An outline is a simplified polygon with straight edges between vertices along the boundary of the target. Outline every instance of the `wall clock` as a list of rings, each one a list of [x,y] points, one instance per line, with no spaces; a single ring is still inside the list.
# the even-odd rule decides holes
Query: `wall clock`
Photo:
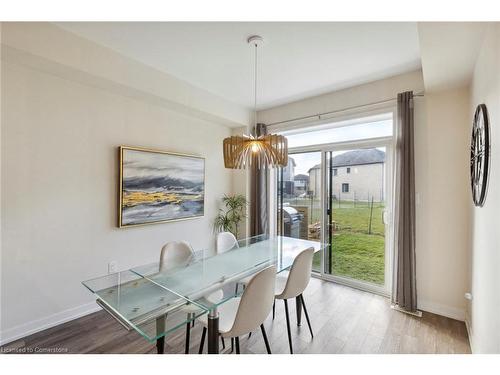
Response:
[[[490,162],[490,149],[489,126],[487,109],[485,104],[481,104],[477,106],[474,117],[471,141],[470,168],[472,193],[474,204],[481,208],[484,204],[487,190],[489,166]]]

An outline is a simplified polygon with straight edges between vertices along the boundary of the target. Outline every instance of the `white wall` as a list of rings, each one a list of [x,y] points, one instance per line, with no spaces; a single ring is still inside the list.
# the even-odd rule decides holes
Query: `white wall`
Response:
[[[231,171],[224,169],[222,153],[222,139],[232,133],[231,129],[214,122],[202,120],[199,111],[191,117],[187,111],[177,112],[163,102],[144,96],[130,97],[128,88],[121,93],[115,86],[110,90],[78,76],[73,82],[66,73],[67,69],[53,69],[52,60],[37,69],[33,55],[20,54],[17,58],[2,59],[1,196],[2,212],[1,325],[0,339],[5,342],[91,311],[97,307],[91,294],[81,285],[81,281],[107,273],[107,262],[116,260],[119,270],[156,260],[163,243],[172,240],[189,240],[195,248],[205,248],[214,242],[212,224],[222,196],[232,191]],[[122,144],[147,147],[205,156],[206,160],[206,184],[205,217],[197,219],[135,228],[117,229],[118,146]],[[230,111],[227,122],[235,113]],[[192,88],[192,97],[197,92]]]
[[[469,320],[472,348],[475,353],[500,353],[500,240],[499,219],[500,197],[500,171],[498,167],[500,159],[500,26],[498,23],[489,25],[476,63],[471,87],[470,118],[472,118],[476,106],[482,103],[486,104],[490,120],[491,148],[491,165],[488,190],[485,203],[482,208],[476,208],[471,205],[473,230],[471,252],[471,287],[473,298],[469,311]]]
[[[468,130],[470,119],[468,107],[469,92],[467,88],[427,93],[424,98],[418,98],[415,110],[415,155],[417,207],[416,205],[417,281],[418,304],[420,309],[433,312],[461,320],[465,319],[466,301],[463,294],[467,291],[468,246],[470,235],[470,217],[468,207],[470,196],[470,188],[468,175],[469,167],[469,137]]]
[[[468,96],[468,89],[458,89],[415,98],[415,123],[416,189],[421,202],[417,206],[417,290],[419,301],[419,308],[461,320],[465,318],[465,301],[463,296],[467,289],[467,244],[469,240],[468,183],[468,148],[467,127],[469,123]],[[293,118],[373,103],[396,97],[397,93],[408,90],[416,92],[423,91],[424,85],[421,71],[417,71],[289,104],[259,112],[259,121],[267,124]]]
[[[184,114],[235,127],[247,126],[252,113],[245,107],[238,105],[179,79],[117,53],[112,50],[71,33],[49,23],[25,22],[21,23],[9,22],[3,24],[2,42],[3,58],[66,78],[99,87],[128,96],[147,100]]]
[[[337,91],[265,110],[258,112],[258,121],[266,124],[270,124],[275,122],[332,111],[335,111],[385,100],[393,98],[400,92],[411,89],[416,93],[424,90],[424,85],[421,71],[416,71],[369,83]]]

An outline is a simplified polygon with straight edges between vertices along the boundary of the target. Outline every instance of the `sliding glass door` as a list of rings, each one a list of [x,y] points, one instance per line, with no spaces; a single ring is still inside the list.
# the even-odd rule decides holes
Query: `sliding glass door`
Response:
[[[390,163],[389,146],[378,146],[366,144],[361,148],[347,148],[324,151],[326,185],[325,190],[326,209],[325,216],[326,242],[330,245],[325,256],[325,274],[345,283],[385,292],[389,289],[390,240],[389,210],[390,194]]]
[[[318,131],[296,132],[288,136],[290,147],[288,166],[278,171],[277,186],[277,234],[298,238],[322,241],[325,245],[323,252],[315,255],[313,269],[317,276],[360,288],[384,294],[389,294],[391,282],[391,262],[392,228],[391,224],[392,148],[392,114],[384,114],[371,121],[359,119],[351,126],[327,128],[323,125]],[[318,143],[333,138],[341,141],[326,144]]]

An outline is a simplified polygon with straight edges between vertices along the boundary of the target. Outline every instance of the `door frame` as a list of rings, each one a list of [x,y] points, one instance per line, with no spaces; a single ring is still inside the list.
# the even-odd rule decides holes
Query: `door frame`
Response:
[[[393,269],[394,230],[393,209],[394,177],[394,152],[396,144],[396,109],[394,105],[387,105],[375,111],[371,110],[357,112],[348,117],[352,119],[360,119],[368,117],[374,114],[391,113],[393,129],[392,136],[371,138],[352,141],[333,142],[326,144],[305,146],[288,149],[289,154],[308,152],[321,152],[321,185],[322,189],[320,202],[322,211],[321,220],[321,243],[327,244],[327,233],[326,229],[327,217],[327,191],[326,186],[327,182],[326,153],[332,151],[338,151],[365,148],[386,147],[386,171],[385,175],[386,207],[385,211],[387,219],[385,238],[385,281],[383,286],[371,283],[339,276],[331,275],[325,272],[325,259],[328,255],[325,249],[321,258],[320,272],[313,271],[311,276],[377,294],[390,297],[392,287]],[[270,217],[277,217],[277,212],[274,211],[277,203],[277,173],[270,179],[271,183],[270,190],[274,192],[271,196],[271,207]],[[277,219],[271,227],[271,233],[277,233]],[[340,118],[329,118],[328,122],[334,123],[340,121]],[[308,125],[301,126],[307,132]],[[276,131],[287,130],[284,127]],[[317,125],[317,121],[309,125]]]
[[[328,241],[327,226],[328,221],[327,202],[329,198],[326,184],[328,183],[327,153],[332,152],[382,147],[386,147],[386,157],[384,179],[385,203],[384,216],[387,220],[385,227],[385,237],[384,284],[380,285],[327,273],[325,269],[326,259],[329,255],[328,251],[324,251],[320,276],[322,279],[334,281],[338,283],[389,297],[392,285],[393,234],[394,233],[392,216],[393,210],[393,175],[394,171],[393,166],[393,136],[359,141],[340,142],[336,144],[331,144],[326,147],[322,147],[322,219],[322,243],[327,245]]]
[[[321,217],[321,242],[326,245],[328,243],[326,226],[328,219],[327,207],[328,195],[326,186],[328,182],[327,157],[327,153],[333,151],[338,151],[382,147],[386,147],[386,159],[385,188],[386,196],[385,198],[387,223],[385,237],[385,281],[383,286],[331,274],[325,272],[326,257],[329,255],[325,249],[322,257],[320,266],[321,272],[313,271],[313,276],[326,280],[335,282],[385,296],[389,296],[392,285],[393,232],[392,206],[393,202],[393,161],[394,137],[390,136],[353,141],[349,141],[293,148],[288,151],[290,155],[299,153],[316,152],[321,152],[321,200],[320,198],[322,212]]]

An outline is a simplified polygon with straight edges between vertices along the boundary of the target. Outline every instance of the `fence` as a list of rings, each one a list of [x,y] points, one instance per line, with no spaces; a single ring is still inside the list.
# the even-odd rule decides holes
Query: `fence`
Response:
[[[364,194],[358,194],[354,191],[351,195],[354,199],[338,199],[334,195],[332,205],[333,210],[332,219],[332,223],[336,230],[348,230],[361,233],[383,235],[384,231],[382,219],[382,210],[384,207],[384,202],[376,199],[375,195],[370,193]],[[310,197],[288,197],[283,199],[283,204],[296,208],[299,212],[303,212],[307,207],[307,215],[303,215],[307,221],[306,225],[311,226],[320,222],[322,210],[320,197],[308,196]],[[379,198],[382,195],[376,194]],[[342,193],[338,195],[342,197]],[[361,197],[365,199],[357,199]]]

